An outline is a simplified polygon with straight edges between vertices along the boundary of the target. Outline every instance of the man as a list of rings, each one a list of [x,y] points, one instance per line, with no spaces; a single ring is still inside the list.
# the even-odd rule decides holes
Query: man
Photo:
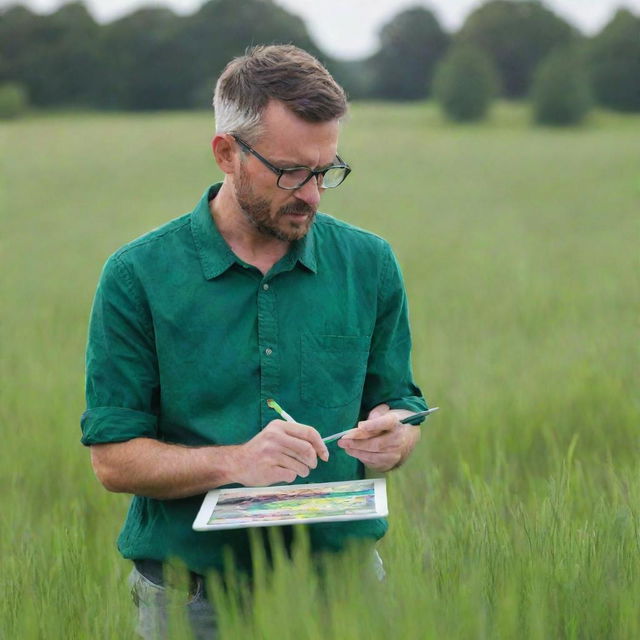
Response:
[[[148,593],[162,594],[162,561],[180,557],[191,571],[198,612],[191,612],[196,629],[214,628],[213,611],[202,595],[202,573],[223,567],[223,552],[230,550],[239,569],[251,571],[247,530],[195,532],[190,528],[206,490],[230,484],[257,486],[277,483],[336,481],[363,477],[365,468],[385,472],[403,463],[419,438],[419,427],[401,425],[398,419],[427,407],[412,379],[406,299],[399,269],[388,244],[380,238],[317,212],[323,190],[339,186],[351,170],[338,153],[339,124],[347,109],[345,94],[318,60],[294,46],[257,47],[229,64],[217,82],[214,101],[217,130],[211,148],[225,181],[207,189],[193,211],[128,244],[111,256],[104,267],[93,306],[87,352],[87,410],[82,417],[83,443],[90,446],[95,473],[108,490],[135,494],[118,542],[121,553],[136,562],[132,582],[139,608],[141,633],[152,637],[163,625],[159,602]],[[376,541],[386,532],[386,520],[368,520],[308,527],[313,552],[341,550],[349,540]],[[273,397],[301,423],[283,422],[265,402]],[[321,438],[353,424],[358,430],[328,447]]]

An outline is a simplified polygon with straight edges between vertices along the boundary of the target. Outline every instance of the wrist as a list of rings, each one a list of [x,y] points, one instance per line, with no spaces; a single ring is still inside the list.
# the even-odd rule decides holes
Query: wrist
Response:
[[[218,457],[216,466],[219,471],[218,485],[237,484],[242,484],[241,477],[241,473],[243,468],[242,453],[243,445],[227,445],[229,446],[215,447],[216,453]]]

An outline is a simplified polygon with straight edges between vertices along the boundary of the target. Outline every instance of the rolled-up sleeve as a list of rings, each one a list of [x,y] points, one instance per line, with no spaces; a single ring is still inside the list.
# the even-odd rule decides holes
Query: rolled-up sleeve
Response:
[[[385,403],[393,409],[406,409],[412,411],[424,411],[427,407],[421,391],[414,383],[411,365],[411,336],[409,327],[407,298],[400,268],[392,250],[388,246],[379,286],[378,307],[376,322],[372,338],[364,389],[362,408],[364,415],[378,404]]]
[[[86,355],[86,410],[81,417],[82,443],[86,445],[125,441],[137,437],[157,437],[157,401],[159,393],[159,378],[154,336],[150,312],[143,289],[130,268],[117,253],[105,263],[92,307]]]

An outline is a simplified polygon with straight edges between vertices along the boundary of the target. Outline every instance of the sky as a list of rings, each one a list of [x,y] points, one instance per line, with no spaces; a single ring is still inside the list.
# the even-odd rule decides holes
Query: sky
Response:
[[[343,59],[355,59],[365,57],[374,52],[378,45],[377,35],[381,27],[404,8],[420,5],[432,9],[444,27],[452,31],[457,29],[471,10],[485,0],[275,0],[277,4],[298,15],[304,20],[311,35],[319,47],[329,54]],[[545,4],[587,34],[595,33],[609,20],[618,7],[627,7],[640,16],[640,0],[546,0]],[[101,22],[107,22],[122,16],[141,6],[157,5],[168,6],[178,13],[185,14],[192,13],[202,4],[202,0],[85,0],[85,4],[96,19]],[[26,5],[35,11],[45,13],[53,11],[66,0],[0,0],[0,9],[17,3]]]

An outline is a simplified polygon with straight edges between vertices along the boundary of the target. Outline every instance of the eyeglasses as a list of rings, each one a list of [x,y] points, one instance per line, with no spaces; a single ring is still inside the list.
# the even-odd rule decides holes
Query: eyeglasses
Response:
[[[314,170],[304,166],[285,168],[280,168],[274,165],[256,151],[249,145],[235,134],[231,134],[241,148],[255,156],[266,167],[278,176],[277,187],[287,190],[297,190],[303,186],[315,176],[317,180],[318,187],[326,189],[338,187],[346,178],[351,171],[350,167],[337,155],[338,164],[334,164],[323,169]]]

